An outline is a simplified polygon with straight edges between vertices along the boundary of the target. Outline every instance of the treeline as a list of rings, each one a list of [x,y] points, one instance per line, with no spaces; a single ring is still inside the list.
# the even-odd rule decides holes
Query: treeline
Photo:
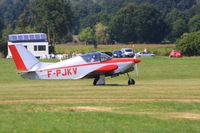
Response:
[[[184,33],[196,31],[200,30],[200,4],[199,0],[125,0],[54,0],[0,0],[0,36],[1,41],[6,41],[7,35],[11,33],[19,33],[42,32],[47,33],[49,41],[51,44],[67,42],[72,40],[72,35],[80,35],[80,40],[90,43],[98,44],[99,43],[115,43],[113,42],[127,43],[131,42],[138,43],[172,43]]]

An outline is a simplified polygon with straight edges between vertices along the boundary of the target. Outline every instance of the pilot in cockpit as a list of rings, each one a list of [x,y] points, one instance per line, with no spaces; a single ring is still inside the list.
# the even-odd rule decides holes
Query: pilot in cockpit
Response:
[[[92,57],[90,62],[95,62],[100,61],[98,55],[96,54],[95,53]]]

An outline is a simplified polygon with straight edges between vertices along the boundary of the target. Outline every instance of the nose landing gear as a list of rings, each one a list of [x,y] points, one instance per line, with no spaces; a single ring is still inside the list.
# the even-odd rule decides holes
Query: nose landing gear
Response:
[[[131,78],[129,74],[127,72],[128,80],[128,85],[135,85],[135,80]]]

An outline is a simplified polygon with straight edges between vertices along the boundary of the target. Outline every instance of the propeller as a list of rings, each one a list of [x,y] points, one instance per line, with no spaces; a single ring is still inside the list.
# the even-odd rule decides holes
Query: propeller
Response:
[[[138,69],[138,65],[139,64],[135,63],[135,69],[137,78],[139,76]],[[135,55],[134,58],[135,59],[138,57]]]

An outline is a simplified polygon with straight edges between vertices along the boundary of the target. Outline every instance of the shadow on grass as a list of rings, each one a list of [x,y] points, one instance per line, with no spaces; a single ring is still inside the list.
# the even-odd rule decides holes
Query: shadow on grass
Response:
[[[106,84],[104,85],[96,85],[97,87],[106,86],[128,86],[130,85],[120,84]]]

